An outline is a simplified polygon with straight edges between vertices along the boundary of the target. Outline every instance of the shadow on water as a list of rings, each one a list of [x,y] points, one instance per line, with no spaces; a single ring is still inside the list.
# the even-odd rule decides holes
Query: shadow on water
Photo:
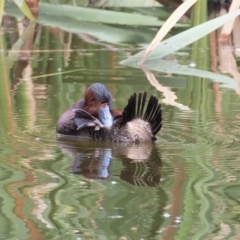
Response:
[[[161,157],[154,143],[120,143],[100,142],[88,140],[77,140],[73,138],[60,137],[58,140],[58,145],[62,150],[73,158],[73,161],[71,167],[70,172],[74,174],[81,174],[88,179],[107,179],[111,174],[111,166],[115,158],[116,159],[122,162],[122,169],[119,175],[120,179],[136,186],[148,186],[154,187],[161,183],[161,172],[162,164]]]

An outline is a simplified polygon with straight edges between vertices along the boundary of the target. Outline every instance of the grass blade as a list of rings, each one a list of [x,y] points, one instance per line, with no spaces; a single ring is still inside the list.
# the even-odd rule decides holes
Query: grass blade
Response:
[[[148,16],[136,13],[129,13],[107,10],[92,8],[78,7],[67,5],[57,5],[44,3],[40,3],[40,9],[41,13],[48,14],[52,17],[58,16],[67,17],[77,20],[92,22],[100,22],[110,24],[130,25],[157,26],[161,25],[165,22],[160,20],[156,17]]]
[[[147,57],[153,50],[158,44],[166,35],[170,30],[177,22],[188,10],[197,0],[187,0],[181,4],[172,14],[163,25],[160,29],[155,37],[146,50],[140,60],[140,63],[143,63]]]
[[[3,19],[3,14],[4,4],[5,0],[1,0],[3,1],[0,1],[0,25],[1,27],[2,17]]]
[[[35,19],[26,3],[25,0],[13,0],[19,8],[27,18],[31,20],[35,20]]]
[[[240,15],[240,10],[238,10],[220,17],[214,19],[202,24],[187,30],[168,39],[160,43],[150,55],[146,61],[148,61],[148,59],[154,59],[161,58],[174,52],[192,43],[213,31],[239,15]],[[142,56],[142,55],[144,51],[142,51],[137,54],[121,62],[123,64],[135,63],[136,64]]]

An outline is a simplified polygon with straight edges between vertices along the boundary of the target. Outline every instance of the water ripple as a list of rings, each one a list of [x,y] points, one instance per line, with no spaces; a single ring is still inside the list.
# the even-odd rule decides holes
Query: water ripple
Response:
[[[207,119],[201,120],[196,124],[196,112],[191,116],[184,116],[182,113],[177,116],[173,117],[178,119],[178,122],[171,120],[170,116],[167,116],[164,120],[162,132],[159,135],[160,140],[166,144],[170,144],[173,143],[177,144],[198,145],[203,145],[220,146],[223,148],[232,148],[239,147],[240,138],[239,129],[239,120],[234,120],[231,122],[227,121],[227,116],[223,116],[222,119],[217,119],[213,116],[211,116]]]

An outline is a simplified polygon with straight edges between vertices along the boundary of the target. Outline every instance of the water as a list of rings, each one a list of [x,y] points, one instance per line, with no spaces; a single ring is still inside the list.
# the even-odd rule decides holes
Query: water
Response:
[[[7,51],[18,38],[18,29],[14,18],[9,18],[11,26],[4,29],[4,34],[0,35],[2,52],[0,54],[0,103],[1,109],[0,132],[1,186],[0,199],[1,207],[0,214],[1,224],[0,235],[2,239],[185,239],[239,239],[239,150],[240,135],[239,94],[237,89],[225,88],[219,83],[204,78],[180,75],[170,75],[154,72],[155,76],[162,88],[151,84],[142,70],[123,66],[118,63],[137,50],[133,45],[121,45],[97,42],[88,43],[77,35],[39,25],[35,26],[37,34],[34,42],[26,44],[25,51],[16,56],[14,50],[12,62],[6,55]],[[123,109],[130,95],[135,92],[145,91],[158,97],[163,103],[163,127],[158,135],[156,143],[138,144],[96,142],[62,138],[56,139],[55,125],[60,115],[73,103],[82,97],[82,91],[93,82],[101,82],[107,86],[114,98],[114,108]],[[206,70],[210,71],[209,49],[195,58],[177,56],[178,61],[185,64],[194,61],[198,67],[205,66]],[[29,48],[35,50],[29,55],[25,55]]]

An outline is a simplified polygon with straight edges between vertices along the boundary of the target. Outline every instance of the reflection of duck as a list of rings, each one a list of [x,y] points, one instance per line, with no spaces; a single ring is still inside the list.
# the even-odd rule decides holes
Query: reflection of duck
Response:
[[[112,97],[105,86],[99,83],[95,83],[86,90],[84,98],[74,104],[65,112],[63,114],[58,121],[56,129],[57,133],[68,135],[78,135],[88,137],[94,139],[102,139],[117,142],[139,142],[156,140],[155,136],[162,126],[162,113],[161,106],[158,102],[157,97],[151,96],[145,110],[146,97],[147,97],[146,93],[137,95],[135,94],[131,96],[126,107],[123,111],[111,109],[112,101]]]
[[[161,157],[155,145],[150,142],[138,143],[117,143],[101,142],[80,140],[81,144],[75,139],[63,138],[58,140],[58,145],[62,150],[73,158],[73,162],[71,166],[71,172],[74,174],[80,174],[89,179],[107,179],[110,175],[115,176],[119,176],[121,180],[125,181],[132,185],[141,186],[155,186],[159,184],[161,180],[161,172],[162,164]],[[122,162],[121,168],[118,161],[112,161],[112,158],[116,158]]]

